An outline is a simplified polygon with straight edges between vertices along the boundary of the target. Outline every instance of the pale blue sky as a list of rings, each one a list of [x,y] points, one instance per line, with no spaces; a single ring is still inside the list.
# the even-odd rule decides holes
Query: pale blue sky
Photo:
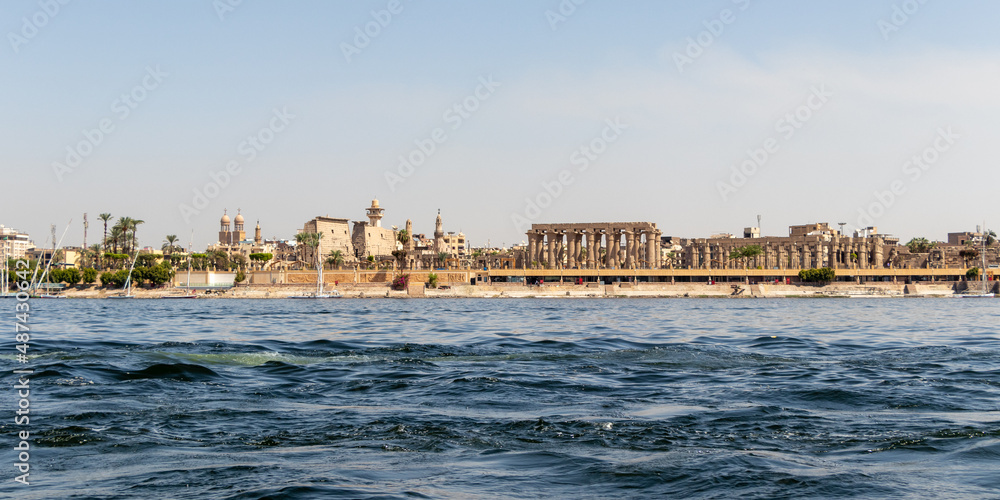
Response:
[[[266,237],[290,238],[305,221],[319,214],[360,220],[373,195],[386,207],[386,226],[414,220],[416,232],[431,233],[437,208],[442,210],[447,230],[464,231],[475,245],[522,241],[514,215],[536,222],[653,221],[668,235],[702,237],[717,232],[739,232],[762,213],[764,234],[783,235],[788,225],[818,222],[861,224],[863,211],[882,232],[936,239],[992,219],[994,203],[977,189],[996,183],[1000,66],[997,5],[986,1],[631,1],[586,0],[553,29],[549,14],[572,0],[475,2],[402,0],[400,12],[348,62],[343,49],[390,1],[269,2],[245,0],[220,18],[211,0],[159,2],[71,2],[49,17],[38,0],[1,3],[0,98],[5,118],[0,126],[0,156],[8,186],[25,188],[0,200],[0,223],[26,231],[41,245],[50,225],[75,220],[66,243],[80,244],[82,212],[91,214],[91,243],[98,241],[99,212],[142,218],[141,244],[159,246],[167,233],[186,237],[193,227],[197,248],[213,243],[223,209],[242,208],[250,229],[259,218]],[[200,213],[185,220],[180,208],[233,160],[243,168]],[[426,162],[392,187],[385,177],[439,127],[446,137]],[[58,176],[52,167],[104,120],[114,128],[77,167]],[[572,162],[574,151],[602,136],[608,119],[627,126],[583,172]],[[294,115],[252,162],[239,144],[273,122],[274,109]],[[733,184],[730,169],[771,138],[777,149],[740,187]],[[150,68],[166,75],[125,117],[118,98],[142,84]],[[706,46],[679,71],[675,56],[719,18],[731,20],[718,35],[701,34]],[[936,137],[950,127],[956,138],[928,154],[935,159],[920,175],[906,170],[906,159],[934,148]],[[542,182],[556,183],[561,170],[572,171],[572,179],[540,213],[527,208],[526,199],[546,201]],[[468,97],[477,108],[456,128],[445,112]],[[788,137],[778,121],[797,110],[809,117]],[[473,98],[482,78],[500,84],[483,99]],[[904,7],[911,12],[904,21],[898,13],[887,38],[883,27]],[[899,195],[878,198],[895,182]],[[829,95],[809,102],[814,87]]]

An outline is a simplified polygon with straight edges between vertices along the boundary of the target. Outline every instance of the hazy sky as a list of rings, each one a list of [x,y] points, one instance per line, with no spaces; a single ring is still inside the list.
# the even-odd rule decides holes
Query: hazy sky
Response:
[[[668,236],[702,237],[719,232],[739,233],[761,214],[765,235],[787,235],[787,225],[823,222],[878,226],[881,232],[935,239],[994,220],[1000,107],[1000,15],[994,1],[802,0],[628,1],[295,1],[230,0],[58,2],[32,0],[0,3],[0,26],[7,42],[0,50],[0,100],[4,114],[0,135],[6,194],[0,201],[0,223],[26,231],[42,246],[53,222],[61,230],[73,219],[65,244],[80,245],[83,212],[90,213],[89,243],[100,241],[99,212],[145,220],[138,233],[141,244],[159,247],[167,234],[177,234],[185,244],[193,228],[197,249],[215,241],[222,209],[243,209],[249,233],[258,218],[266,237],[289,238],[316,214],[361,220],[373,196],[386,208],[385,226],[413,219],[417,233],[430,233],[439,207],[448,231],[464,231],[474,245],[520,242],[526,222],[652,221]]]

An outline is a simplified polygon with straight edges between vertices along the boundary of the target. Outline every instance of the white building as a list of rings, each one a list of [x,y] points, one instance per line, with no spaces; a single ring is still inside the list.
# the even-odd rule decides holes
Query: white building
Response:
[[[29,251],[34,249],[35,245],[30,240],[28,235],[17,231],[17,230],[0,225],[0,252],[8,258],[24,258]]]

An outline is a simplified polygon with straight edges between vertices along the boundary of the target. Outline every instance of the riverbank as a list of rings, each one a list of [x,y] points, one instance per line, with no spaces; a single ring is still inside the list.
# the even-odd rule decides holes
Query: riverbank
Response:
[[[335,288],[346,298],[763,298],[863,298],[938,297],[953,296],[961,292],[962,287],[950,282],[946,283],[912,284],[874,283],[863,284],[837,283],[823,285],[801,284],[745,284],[723,283],[622,283],[606,285],[594,284],[563,284],[529,285],[516,284],[462,285],[432,289],[416,283],[407,290],[392,290],[388,285],[372,284],[342,284]],[[195,291],[199,299],[279,299],[315,292],[314,286],[298,285],[246,285],[218,291]],[[91,287],[69,289],[59,294],[70,298],[102,299],[121,291]],[[133,294],[140,299],[152,299],[185,294],[184,288],[159,288],[155,289],[133,289]],[[327,286],[327,292],[332,291],[335,287]]]

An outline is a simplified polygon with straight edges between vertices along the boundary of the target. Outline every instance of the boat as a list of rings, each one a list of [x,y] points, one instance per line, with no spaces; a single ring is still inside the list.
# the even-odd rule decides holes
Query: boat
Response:
[[[138,249],[130,267],[128,276],[126,280],[125,287],[123,288],[123,292],[115,295],[108,296],[107,299],[134,299],[136,296],[131,294],[131,277],[134,267],[136,261],[139,253]]]
[[[317,242],[316,256],[318,272],[317,287],[317,291],[313,293],[309,293],[302,295],[297,295],[286,297],[290,299],[326,299],[341,298],[342,296],[339,291],[335,290],[331,293],[325,293],[323,289],[323,270],[320,247],[320,242]]]
[[[987,268],[986,263],[986,234],[985,223],[984,223],[981,236],[980,236],[982,264],[979,283],[983,284],[980,293],[965,293],[957,295],[960,298],[992,298],[996,295],[993,293],[989,293],[989,286],[986,277],[986,272]]]

